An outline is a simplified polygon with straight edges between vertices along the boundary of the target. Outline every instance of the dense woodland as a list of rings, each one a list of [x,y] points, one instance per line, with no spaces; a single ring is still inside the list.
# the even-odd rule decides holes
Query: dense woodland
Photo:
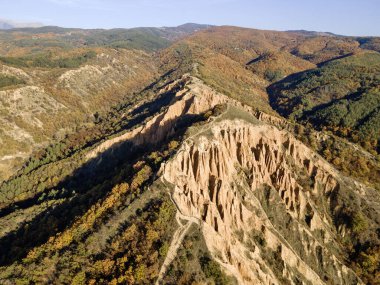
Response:
[[[310,123],[319,130],[331,131],[356,143],[360,143],[363,147],[375,154],[379,152],[380,131],[379,127],[380,103],[380,54],[371,52],[357,54],[322,64],[319,68],[310,70],[296,75],[292,75],[268,87],[271,98],[272,106],[283,115],[304,123]]]
[[[46,54],[36,55],[28,57],[0,57],[0,62],[7,65],[18,67],[56,68],[77,68],[88,61],[96,57],[96,53],[94,51],[90,51],[85,53],[78,56],[54,59],[51,54]]]

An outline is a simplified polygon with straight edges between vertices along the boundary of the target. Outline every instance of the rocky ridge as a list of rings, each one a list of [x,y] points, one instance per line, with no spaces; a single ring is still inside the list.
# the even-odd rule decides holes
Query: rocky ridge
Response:
[[[324,197],[328,200],[340,186],[332,168],[284,131],[279,131],[275,127],[262,125],[253,126],[241,120],[222,121],[211,128],[211,140],[201,134],[185,143],[175,158],[164,166],[163,178],[175,187],[173,197],[181,212],[185,215],[195,217],[204,222],[203,232],[210,250],[224,263],[231,263],[239,274],[237,279],[246,284],[282,284],[284,278],[295,281],[300,275],[303,281],[313,284],[325,284],[326,279],[331,281],[337,272],[340,277],[340,284],[352,283],[356,276],[331,252],[338,251],[339,247],[334,240],[334,233],[328,211],[313,201],[315,197]],[[314,178],[314,187],[308,190],[300,184],[294,170],[306,169],[306,175]],[[272,220],[274,212],[287,221],[287,234],[281,222]],[[276,256],[272,265],[267,259],[268,251]],[[274,272],[273,265],[283,268],[281,272]]]
[[[161,112],[149,119],[141,126],[120,136],[104,142],[87,155],[88,159],[97,157],[121,142],[130,141],[136,145],[162,141],[174,133],[176,121],[182,116],[203,113],[219,104],[227,104],[227,110],[217,117],[211,117],[205,126],[191,128],[175,157],[161,166],[160,177],[172,192],[173,201],[184,219],[191,223],[198,219],[208,247],[217,261],[242,284],[298,284],[302,282],[309,284],[362,284],[359,278],[344,263],[345,254],[338,240],[345,235],[346,228],[344,224],[334,227],[334,219],[341,209],[341,195],[350,192],[363,201],[368,191],[373,194],[372,190],[343,176],[318,155],[293,137],[289,132],[278,128],[284,128],[286,121],[252,109],[215,91],[196,78],[186,75],[182,79],[166,86],[160,93],[164,93],[185,81],[185,85],[178,91],[170,104]],[[373,204],[369,206],[379,213],[379,205]]]

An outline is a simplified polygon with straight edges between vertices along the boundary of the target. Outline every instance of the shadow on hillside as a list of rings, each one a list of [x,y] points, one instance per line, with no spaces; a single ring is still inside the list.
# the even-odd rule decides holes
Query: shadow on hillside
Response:
[[[129,130],[138,125],[141,124],[150,117],[157,113],[162,109],[168,106],[174,99],[179,88],[174,89],[164,93],[155,99],[156,100],[146,102],[132,111],[130,115],[132,116],[125,124],[121,130]],[[42,193],[32,198],[20,201],[12,204],[4,208],[0,209],[0,219],[7,215],[19,209],[23,209],[29,207],[37,202],[38,198],[40,198],[43,193]],[[102,142],[102,139],[97,139],[91,142],[86,146],[92,146],[101,142]],[[167,85],[171,84],[173,82],[169,82],[163,86],[163,88]],[[115,133],[110,135],[117,134]],[[181,97],[177,98],[180,99]],[[117,132],[120,133],[120,131]]]
[[[258,62],[264,58],[263,56],[259,56],[255,58],[246,63],[246,66],[248,66],[254,63]]]
[[[266,88],[267,92],[269,96],[269,102],[272,108],[283,116],[289,115],[276,104],[276,99],[280,96],[278,90],[288,90],[293,88],[307,78],[304,75],[311,71],[316,69],[310,69],[306,70],[292,74],[278,81],[273,83]],[[349,53],[325,61],[318,64],[317,63],[317,67],[320,68],[324,65],[337,60],[352,56],[355,53]],[[325,106],[320,105],[320,108],[324,108]],[[251,62],[253,62],[259,59],[255,59]],[[351,95],[354,96],[354,94]],[[349,99],[351,98],[346,98]]]
[[[266,88],[266,90],[269,96],[269,102],[271,107],[281,115],[284,116],[288,115],[286,113],[282,111],[276,103],[276,99],[280,96],[279,94],[279,90],[284,91],[282,90],[287,90],[292,88],[298,84],[305,79],[302,75],[310,71],[311,70],[305,70],[307,71],[303,71],[295,73],[294,73],[278,81],[273,83]],[[283,86],[287,86],[284,89]]]
[[[330,101],[326,103],[318,105],[314,107],[310,110],[306,111],[304,111],[303,115],[300,120],[304,119],[309,118],[316,112],[321,110],[332,106],[340,101],[345,100],[354,101],[360,99],[363,93],[361,90],[353,93],[352,93],[340,98],[333,99]],[[322,123],[315,119],[311,118],[314,123]]]
[[[319,68],[328,63],[333,61],[341,59],[352,56],[353,55],[355,54],[353,53],[350,53],[346,54],[332,58],[328,60],[318,63],[317,66]]]
[[[160,78],[153,82],[142,90],[142,92],[150,90],[155,88],[156,87],[157,87],[161,80],[161,78],[166,78],[173,74],[175,71],[175,69],[172,69],[163,74]],[[166,83],[165,85],[167,85]]]
[[[95,204],[105,198],[115,184],[125,181],[129,182],[134,174],[133,165],[146,155],[154,151],[162,150],[162,146],[167,144],[172,139],[178,139],[182,137],[188,127],[194,123],[203,120],[203,116],[197,115],[186,115],[167,122],[172,128],[174,136],[167,135],[162,141],[150,142],[140,146],[135,146],[132,142],[128,141],[118,143],[89,161],[79,168],[69,177],[60,182],[58,186],[53,189],[47,189],[44,193],[48,200],[40,201],[42,193],[34,198],[18,203],[2,212],[2,217],[16,209],[26,209],[37,204],[45,203],[49,200],[65,199],[62,203],[52,208],[45,209],[29,222],[24,224],[18,229],[0,239],[0,266],[9,265],[25,257],[30,250],[45,243],[52,237],[73,225],[74,221],[81,216]],[[147,118],[167,104],[174,98],[175,94],[167,94],[152,102],[142,105],[138,110],[145,113],[143,117]],[[134,123],[143,122],[138,113]],[[53,196],[48,196],[53,192],[57,193]],[[154,173],[159,169],[153,169]]]
[[[306,78],[302,76],[305,72],[305,71],[293,74],[279,81],[274,83],[267,87],[267,92],[269,96],[269,102],[272,108],[277,111],[281,115],[286,117],[290,114],[287,111],[281,108],[282,106],[277,103],[277,99],[281,96],[279,92],[290,89],[297,85]],[[331,106],[343,100],[348,100],[352,101],[359,100],[363,93],[360,89],[359,91],[352,93],[340,98],[333,99],[326,103],[320,104],[315,106],[309,110],[305,110],[302,115],[299,119],[304,120],[311,117],[316,111],[322,110]],[[316,118],[311,122],[320,123]],[[300,98],[294,98],[294,104],[298,103],[296,99],[300,99]],[[317,89],[316,88],[309,91],[308,93],[311,93]]]

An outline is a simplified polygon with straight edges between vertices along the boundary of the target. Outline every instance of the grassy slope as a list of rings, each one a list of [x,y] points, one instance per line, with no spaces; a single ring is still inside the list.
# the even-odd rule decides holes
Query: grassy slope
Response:
[[[232,277],[227,276],[220,268],[220,266],[217,262],[213,260],[209,253],[203,236],[200,227],[197,225],[193,224],[185,237],[176,257],[173,261],[163,279],[162,284],[173,285],[202,284],[207,284],[213,282],[219,285],[234,285],[238,282]]]

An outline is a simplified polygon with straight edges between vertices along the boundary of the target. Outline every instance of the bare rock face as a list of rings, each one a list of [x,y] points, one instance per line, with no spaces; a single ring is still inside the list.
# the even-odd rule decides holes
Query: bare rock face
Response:
[[[187,84],[188,89],[182,89],[175,94],[168,106],[168,107],[150,118],[141,126],[131,131],[107,141],[100,145],[92,151],[87,154],[88,159],[93,158],[108,149],[121,142],[130,141],[137,145],[142,145],[146,143],[159,142],[168,137],[176,131],[173,128],[178,119],[185,115],[189,116],[203,113],[218,104],[229,102],[229,98],[216,92],[211,88],[205,85],[198,79],[185,75],[183,78],[170,84],[161,90],[159,95],[176,88],[177,86],[185,81]],[[135,109],[140,107],[138,105]]]
[[[174,185],[173,198],[182,214],[196,218],[203,222],[203,231],[208,247],[217,259],[243,284],[299,284],[303,281],[307,284],[357,284],[361,282],[351,270],[342,264],[340,250],[336,240],[336,234],[329,213],[331,203],[330,198],[341,186],[341,182],[333,168],[291,135],[272,126],[258,122],[254,123],[241,120],[226,120],[213,123],[211,127],[186,140],[176,156],[163,167],[163,180]]]
[[[204,113],[218,104],[227,103],[227,110],[216,117],[209,118],[207,123],[189,129],[186,137],[176,155],[162,166],[159,175],[165,184],[173,186],[172,198],[182,216],[189,221],[199,220],[208,247],[213,256],[230,274],[234,275],[240,284],[363,284],[354,272],[343,264],[344,254],[338,241],[345,233],[344,225],[337,227],[332,217],[342,206],[338,201],[339,193],[349,188],[351,194],[366,196],[366,187],[344,177],[318,155],[293,137],[288,131],[278,129],[284,127],[286,121],[252,109],[217,92],[198,79],[186,75],[181,79],[167,85],[159,92],[159,96],[173,91],[174,95],[166,107],[147,119],[141,126],[100,144],[86,155],[87,160],[98,157],[122,143],[127,141],[137,145],[159,143],[175,133],[176,122],[182,117]],[[136,106],[131,112],[143,106]]]
[[[205,112],[211,109],[217,105],[226,103],[240,108],[248,112],[262,121],[282,126],[286,124],[286,120],[276,117],[274,117],[262,112],[253,110],[249,107],[218,92],[206,85],[198,78],[185,74],[182,78],[166,86],[160,90],[158,96],[172,91],[177,88],[179,89],[171,100],[167,107],[150,118],[142,125],[124,134],[108,140],[98,146],[93,150],[87,154],[87,159],[93,158],[105,151],[122,142],[130,141],[135,145],[142,145],[146,143],[160,142],[170,136],[175,132],[174,127],[179,118],[186,116],[197,115]],[[129,112],[133,112],[142,106],[138,105]],[[181,88],[177,87],[182,84]]]

